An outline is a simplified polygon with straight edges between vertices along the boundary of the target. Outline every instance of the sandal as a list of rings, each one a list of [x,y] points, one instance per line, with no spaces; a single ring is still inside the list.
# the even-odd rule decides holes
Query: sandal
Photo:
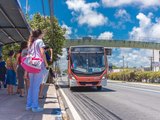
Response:
[[[23,95],[19,95],[19,97],[25,97]]]

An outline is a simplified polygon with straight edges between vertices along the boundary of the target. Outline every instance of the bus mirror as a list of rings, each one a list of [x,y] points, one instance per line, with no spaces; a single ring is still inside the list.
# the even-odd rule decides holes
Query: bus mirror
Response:
[[[69,60],[69,54],[68,56],[69,52],[69,48],[66,48],[67,54],[66,59]]]
[[[108,48],[105,48],[106,55],[110,55],[111,57],[112,53],[112,49]]]

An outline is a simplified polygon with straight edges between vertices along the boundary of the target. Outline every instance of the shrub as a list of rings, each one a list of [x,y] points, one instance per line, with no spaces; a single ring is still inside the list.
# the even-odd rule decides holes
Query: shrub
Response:
[[[112,73],[109,73],[109,79],[116,80],[132,81],[141,82],[151,82],[151,83],[155,82],[160,83],[160,71],[156,72],[150,71],[142,71],[128,70],[124,70],[124,71]]]

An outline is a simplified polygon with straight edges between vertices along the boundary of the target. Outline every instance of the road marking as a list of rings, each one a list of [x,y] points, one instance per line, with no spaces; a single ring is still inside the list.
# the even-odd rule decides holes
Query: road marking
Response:
[[[65,100],[66,101],[69,108],[71,112],[74,119],[75,120],[81,120],[81,118],[72,104],[69,99],[65,94],[61,88],[59,86],[59,89],[63,96]],[[58,81],[58,83],[59,83],[59,82]]]
[[[160,93],[160,91],[148,89],[142,88],[138,88],[129,86],[121,85],[115,85],[114,83],[114,86],[119,86],[128,88],[137,89],[138,90],[151,92],[156,93]]]
[[[125,83],[133,85],[138,85],[136,84],[140,85],[149,86],[154,87],[152,86],[160,87],[160,85],[155,83],[156,84],[152,83],[148,83],[136,82],[132,82],[122,81],[112,80],[108,79],[108,82],[121,83]]]

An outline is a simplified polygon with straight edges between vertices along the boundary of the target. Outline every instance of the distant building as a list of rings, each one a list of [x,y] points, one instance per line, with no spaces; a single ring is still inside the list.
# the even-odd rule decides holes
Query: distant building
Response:
[[[82,40],[91,40],[93,38],[89,37],[83,37]]]
[[[160,71],[160,51],[158,50],[154,50],[154,51],[153,55],[154,53],[153,61],[152,66],[153,64],[153,71]]]

